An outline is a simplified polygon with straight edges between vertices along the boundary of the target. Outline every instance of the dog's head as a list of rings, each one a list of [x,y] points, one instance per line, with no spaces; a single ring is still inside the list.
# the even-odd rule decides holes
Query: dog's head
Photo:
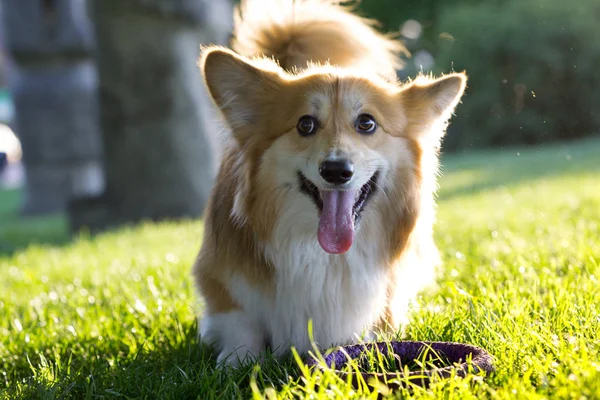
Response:
[[[236,200],[236,211],[267,231],[274,226],[269,221],[284,207],[297,207],[298,224],[311,224],[323,249],[334,254],[343,253],[351,247],[363,213],[379,201],[386,204],[405,202],[409,183],[420,180],[418,161],[424,151],[434,152],[445,129],[445,124],[464,91],[466,75],[455,73],[436,79],[423,77],[411,83],[401,85],[328,66],[315,66],[297,74],[288,74],[269,59],[247,59],[220,47],[205,51],[200,63],[210,94],[227,121],[244,161],[246,186]]]

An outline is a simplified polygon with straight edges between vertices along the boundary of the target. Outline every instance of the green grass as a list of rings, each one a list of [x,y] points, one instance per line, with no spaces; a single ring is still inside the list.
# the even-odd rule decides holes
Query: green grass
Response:
[[[487,378],[448,379],[437,382],[429,390],[413,389],[414,398],[504,398],[600,398],[600,145],[598,140],[536,148],[460,154],[444,157],[444,175],[441,182],[437,238],[445,263],[436,287],[422,294],[407,331],[407,339],[461,341],[485,347],[496,359],[497,372]],[[232,398],[243,397],[377,398],[377,392],[386,393],[385,387],[358,393],[332,373],[313,372],[306,378],[298,378],[302,371],[293,359],[277,362],[272,359],[259,369],[251,366],[234,373],[215,369],[215,360],[197,344],[195,315],[201,309],[188,272],[200,243],[202,224],[196,221],[144,225],[92,238],[83,237],[61,247],[39,244],[24,248],[28,230],[38,231],[31,238],[41,243],[65,234],[61,219],[18,224],[14,216],[17,193],[0,193],[0,242],[4,242],[4,255],[0,255],[0,398]],[[409,396],[407,391],[388,394]]]

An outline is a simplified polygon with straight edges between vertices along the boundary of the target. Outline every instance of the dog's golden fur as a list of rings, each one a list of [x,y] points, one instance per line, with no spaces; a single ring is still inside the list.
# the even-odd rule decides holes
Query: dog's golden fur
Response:
[[[431,277],[431,270],[439,260],[432,235],[439,144],[447,122],[465,87],[466,76],[456,72],[438,79],[423,76],[402,85],[394,75],[404,48],[400,42],[376,32],[371,22],[328,0],[274,0],[258,5],[246,0],[237,8],[232,50],[215,46],[204,47],[199,64],[212,97],[228,126],[232,137],[227,142],[217,181],[206,211],[204,239],[193,272],[206,306],[201,324],[202,340],[216,346],[222,359],[237,363],[230,355],[258,355],[269,343],[282,353],[291,346],[307,351],[306,322],[313,319],[316,339],[323,347],[352,341],[355,334],[379,327],[397,329],[405,316],[408,302]],[[328,254],[318,246],[316,235],[319,213],[309,198],[298,190],[297,170],[321,187],[316,166],[331,152],[348,156],[355,165],[357,185],[364,185],[375,170],[382,172],[377,191],[366,206],[351,249],[345,254]],[[304,137],[295,132],[299,116],[312,114],[323,122],[316,136]],[[372,115],[379,124],[375,135],[358,135],[353,124],[358,111]],[[308,291],[309,300],[296,294]]]
[[[232,49],[239,54],[250,57],[261,55],[274,58],[282,68],[288,71],[306,67],[307,63],[329,63],[341,67],[356,67],[363,66],[393,81],[396,79],[396,69],[402,66],[401,54],[409,54],[402,43],[388,35],[383,35],[371,28],[376,25],[376,21],[360,17],[344,10],[338,3],[326,0],[297,1],[293,0],[269,1],[254,0],[250,1],[246,0],[236,9],[234,34],[231,44]]]

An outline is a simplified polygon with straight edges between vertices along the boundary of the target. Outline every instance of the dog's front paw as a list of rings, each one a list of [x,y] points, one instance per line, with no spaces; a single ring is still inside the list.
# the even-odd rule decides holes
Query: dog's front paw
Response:
[[[259,361],[261,356],[265,349],[265,333],[259,324],[242,311],[230,311],[232,312],[205,315],[200,322],[200,329],[201,341],[213,347],[219,354],[217,359],[218,365],[237,368],[248,363],[253,363]]]
[[[230,349],[224,348],[220,351],[217,360],[217,364],[221,366],[227,366],[235,369],[250,364],[260,363],[264,349],[254,349],[254,352],[246,346]]]

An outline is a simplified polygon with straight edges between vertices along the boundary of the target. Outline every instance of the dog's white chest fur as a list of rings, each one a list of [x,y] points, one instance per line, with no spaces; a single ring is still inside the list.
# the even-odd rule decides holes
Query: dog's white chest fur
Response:
[[[359,251],[350,251],[344,255],[330,255],[324,252],[313,238],[313,242],[300,241],[270,254],[276,266],[275,281],[275,294],[257,316],[268,326],[271,344],[276,352],[282,352],[293,346],[302,352],[309,350],[311,346],[308,329],[309,320],[311,320],[315,342],[324,347],[343,343],[353,339],[374,323],[384,306],[387,280],[383,269],[373,265],[374,260],[358,255]]]

